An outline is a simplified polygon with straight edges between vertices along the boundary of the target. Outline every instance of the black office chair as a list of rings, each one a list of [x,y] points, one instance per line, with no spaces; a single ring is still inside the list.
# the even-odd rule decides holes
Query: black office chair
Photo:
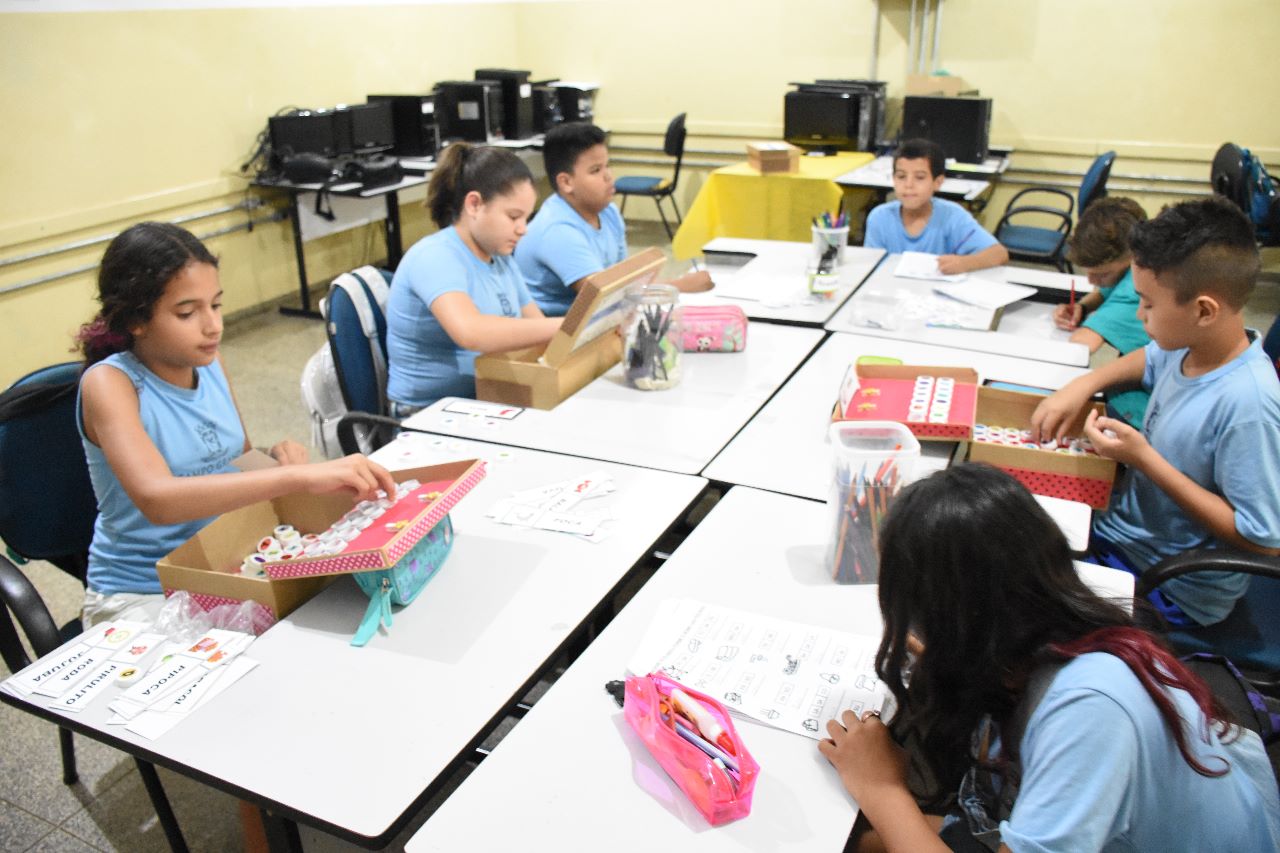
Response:
[[[622,195],[622,212],[625,213],[625,207],[628,196],[635,195],[653,198],[669,238],[673,238],[673,233],[662,206],[662,199],[670,199],[678,226],[682,221],[674,196],[677,187],[686,140],[685,113],[681,113],[670,122],[666,131],[663,149],[665,154],[675,158],[673,175],[670,179],[647,176],[630,176],[619,178],[614,185],[618,194]]]
[[[1050,263],[1063,272],[1073,271],[1065,255],[1066,242],[1071,232],[1074,211],[1082,212],[1094,201],[1106,195],[1106,185],[1115,155],[1114,150],[1098,156],[1084,175],[1076,198],[1062,189],[1044,186],[1030,187],[1019,192],[1010,200],[995,232],[996,239],[1006,247],[1012,259],[1035,263]],[[1031,194],[1049,194],[1065,198],[1065,207],[1031,204],[1019,205],[1019,200]],[[1022,218],[1029,215],[1048,216],[1059,220],[1055,228],[1013,223],[1013,218]]]
[[[1243,572],[1251,575],[1249,589],[1225,620],[1211,626],[1169,627],[1165,633],[1166,640],[1180,653],[1210,652],[1222,655],[1234,662],[1261,691],[1271,696],[1280,696],[1280,558],[1220,549],[1197,549],[1162,561],[1139,576],[1135,588],[1135,598],[1142,598],[1166,581],[1185,574],[1203,571]]]
[[[73,362],[47,367],[24,376],[0,396],[0,534],[10,554],[0,558],[0,656],[12,673],[32,663],[13,624],[16,619],[37,657],[50,653],[83,630],[78,617],[59,628],[33,584],[13,561],[46,560],[83,583],[97,510],[95,498],[76,423],[76,394],[81,364]],[[172,850],[179,852],[188,850],[153,764],[134,759]],[[59,728],[64,783],[71,785],[78,781],[70,729]]]

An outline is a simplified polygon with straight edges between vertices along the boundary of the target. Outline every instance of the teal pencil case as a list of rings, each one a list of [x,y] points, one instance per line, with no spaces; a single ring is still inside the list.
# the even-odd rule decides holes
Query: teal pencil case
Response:
[[[393,622],[392,605],[405,606],[415,600],[429,581],[438,571],[450,553],[453,540],[453,530],[450,515],[446,515],[391,568],[360,572],[353,575],[358,585],[370,598],[370,603],[350,644],[359,647],[368,643],[382,625],[389,630]]]

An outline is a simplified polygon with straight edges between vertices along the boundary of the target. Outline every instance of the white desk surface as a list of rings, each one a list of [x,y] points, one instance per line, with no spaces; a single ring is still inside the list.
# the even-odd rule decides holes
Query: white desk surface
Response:
[[[858,809],[813,740],[745,720],[734,722],[761,769],[748,817],[711,829],[634,735],[602,685],[623,676],[626,663],[665,599],[688,598],[865,635],[878,635],[881,629],[875,586],[835,585],[822,566],[830,521],[824,504],[738,487],[732,488],[645,586],[512,731],[409,841],[406,851],[608,850],[612,853],[649,853],[656,848],[684,851],[842,851]],[[1120,597],[1133,595],[1131,575],[1091,566],[1082,572],[1090,585]]]
[[[892,190],[893,159],[891,155],[883,155],[864,165],[838,176],[834,181],[839,185],[853,187]],[[946,177],[938,193],[941,197],[967,201],[973,201],[990,187],[990,180]],[[996,174],[994,171],[987,173],[975,166],[975,174]]]
[[[840,333],[832,335],[702,473],[709,479],[750,486],[818,500],[827,499],[832,467],[831,451],[825,436],[846,368],[863,355],[894,357],[908,364],[973,367],[984,381],[990,379],[1055,389],[1087,371],[1082,369],[1012,357],[892,339]],[[921,476],[946,467],[956,447],[952,442],[922,442],[922,457],[917,470]]]
[[[826,325],[828,330],[900,339],[1081,367],[1089,366],[1089,350],[1084,344],[1069,342],[1070,333],[1056,327],[1052,318],[1053,304],[1024,300],[1006,306],[996,331],[928,327],[927,317],[919,314],[908,315],[908,303],[918,303],[935,298],[933,291],[935,282],[894,276],[899,256],[890,254]],[[1010,267],[997,267],[969,274],[971,279],[998,281],[1069,280],[1068,276]],[[897,321],[894,329],[873,328],[858,320],[868,309],[878,316],[892,315]]]
[[[415,602],[395,613],[393,627],[360,649],[348,644],[369,602],[352,579],[341,579],[260,637],[246,653],[261,664],[190,719],[155,741],[142,740],[119,727],[104,725],[109,700],[103,697],[72,719],[169,761],[291,809],[330,831],[372,838],[382,835],[526,683],[706,486],[699,478],[530,451],[509,452],[495,445],[413,436],[389,444],[374,456],[393,469],[462,458],[489,458],[488,475],[451,513],[457,537],[447,562]],[[617,518],[613,535],[596,545],[564,534],[502,525],[484,517],[486,510],[508,494],[603,469],[612,473],[618,490],[595,500],[611,508]]]
[[[718,287],[705,293],[682,295],[682,303],[687,305],[730,304],[740,306],[749,318],[821,327],[875,268],[885,254],[883,250],[847,246],[845,261],[838,269],[838,288],[829,298],[809,294],[806,267],[811,249],[810,243],[754,239],[720,237],[703,246],[707,268]],[[750,299],[722,296],[716,291],[731,287],[739,293],[758,292],[763,298]],[[754,255],[745,265],[728,263],[714,253]]]
[[[682,381],[674,388],[663,391],[640,391],[626,385],[619,365],[550,411],[524,409],[512,420],[449,413],[446,409],[460,400],[447,397],[404,420],[407,426],[437,434],[470,437],[515,447],[524,447],[696,475],[728,443],[824,337],[822,330],[753,322],[749,324],[746,349],[739,353],[685,353],[682,358]]]

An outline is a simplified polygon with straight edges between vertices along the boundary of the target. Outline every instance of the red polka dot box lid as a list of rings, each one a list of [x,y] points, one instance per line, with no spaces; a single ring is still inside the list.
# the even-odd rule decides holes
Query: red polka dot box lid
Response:
[[[921,441],[964,441],[972,437],[979,376],[972,368],[858,362],[847,369],[832,420],[888,420],[902,423]]]
[[[160,561],[158,568],[162,587],[256,601],[273,606],[277,603],[273,591],[284,585],[312,582],[326,576],[390,568],[420,540],[487,474],[482,460],[463,460],[449,463],[391,472],[399,487],[397,494],[353,506],[350,496],[294,494],[255,504],[221,515],[192,538]]]

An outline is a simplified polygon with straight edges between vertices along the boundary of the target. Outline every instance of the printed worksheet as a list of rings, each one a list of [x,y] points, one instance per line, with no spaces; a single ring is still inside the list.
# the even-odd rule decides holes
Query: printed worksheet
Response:
[[[826,738],[826,723],[848,708],[858,714],[871,709],[890,716],[893,699],[873,670],[879,637],[862,636],[763,616],[691,600],[666,601],[627,668],[634,674],[661,671],[679,682],[719,699],[732,713],[815,739]]]

